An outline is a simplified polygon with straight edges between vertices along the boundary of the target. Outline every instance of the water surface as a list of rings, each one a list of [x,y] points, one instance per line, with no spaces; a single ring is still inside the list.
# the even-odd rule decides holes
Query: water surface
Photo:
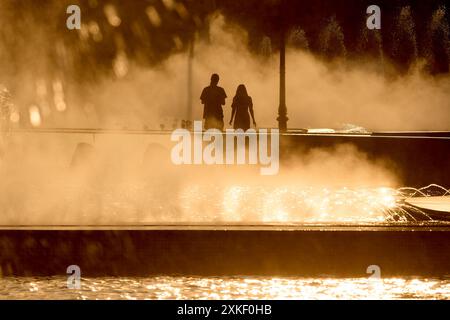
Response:
[[[360,278],[294,278],[258,277],[144,277],[140,278],[130,277],[115,277],[81,278],[81,289],[68,289],[66,277],[8,277],[0,279],[0,299],[140,299],[282,299],[450,299],[450,278],[435,279],[431,278],[390,278],[382,279]]]

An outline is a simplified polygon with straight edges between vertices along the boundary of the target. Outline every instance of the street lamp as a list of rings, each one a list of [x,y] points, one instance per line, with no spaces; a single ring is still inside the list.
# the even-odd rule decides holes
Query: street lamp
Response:
[[[280,40],[280,70],[279,99],[278,116],[277,118],[279,130],[283,132],[287,131],[287,123],[288,119],[287,115],[286,98],[286,66],[285,62],[286,44],[286,23],[284,20],[285,5],[285,1],[281,0],[279,8]]]

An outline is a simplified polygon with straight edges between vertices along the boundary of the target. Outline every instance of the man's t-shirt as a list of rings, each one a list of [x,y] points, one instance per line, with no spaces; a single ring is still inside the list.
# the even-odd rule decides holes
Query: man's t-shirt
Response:
[[[200,99],[204,105],[204,109],[203,118],[206,119],[212,117],[218,119],[223,119],[223,111],[222,107],[225,103],[226,94],[223,88],[218,86],[209,86],[204,88],[201,95]]]

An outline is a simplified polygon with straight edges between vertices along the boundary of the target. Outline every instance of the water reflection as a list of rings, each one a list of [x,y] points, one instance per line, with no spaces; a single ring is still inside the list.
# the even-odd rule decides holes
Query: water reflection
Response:
[[[344,279],[328,278],[292,278],[242,277],[207,278],[195,277],[159,277],[137,278],[86,278],[82,279],[80,290],[69,290],[66,286],[66,277],[53,277],[51,278],[1,278],[0,283],[0,299],[140,299],[278,299],[450,299],[450,279],[438,279],[416,278],[411,279],[393,278],[375,280],[364,278],[348,278]]]

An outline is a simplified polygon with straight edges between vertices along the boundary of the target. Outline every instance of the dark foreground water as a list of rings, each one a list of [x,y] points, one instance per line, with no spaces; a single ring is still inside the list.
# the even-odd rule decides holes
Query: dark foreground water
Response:
[[[81,283],[81,289],[68,289],[65,277],[38,278],[26,277],[7,277],[0,279],[0,299],[450,299],[450,278],[439,279],[413,278],[406,279],[398,278],[375,279],[365,278],[284,278],[252,277],[181,277],[105,278],[82,278]]]

